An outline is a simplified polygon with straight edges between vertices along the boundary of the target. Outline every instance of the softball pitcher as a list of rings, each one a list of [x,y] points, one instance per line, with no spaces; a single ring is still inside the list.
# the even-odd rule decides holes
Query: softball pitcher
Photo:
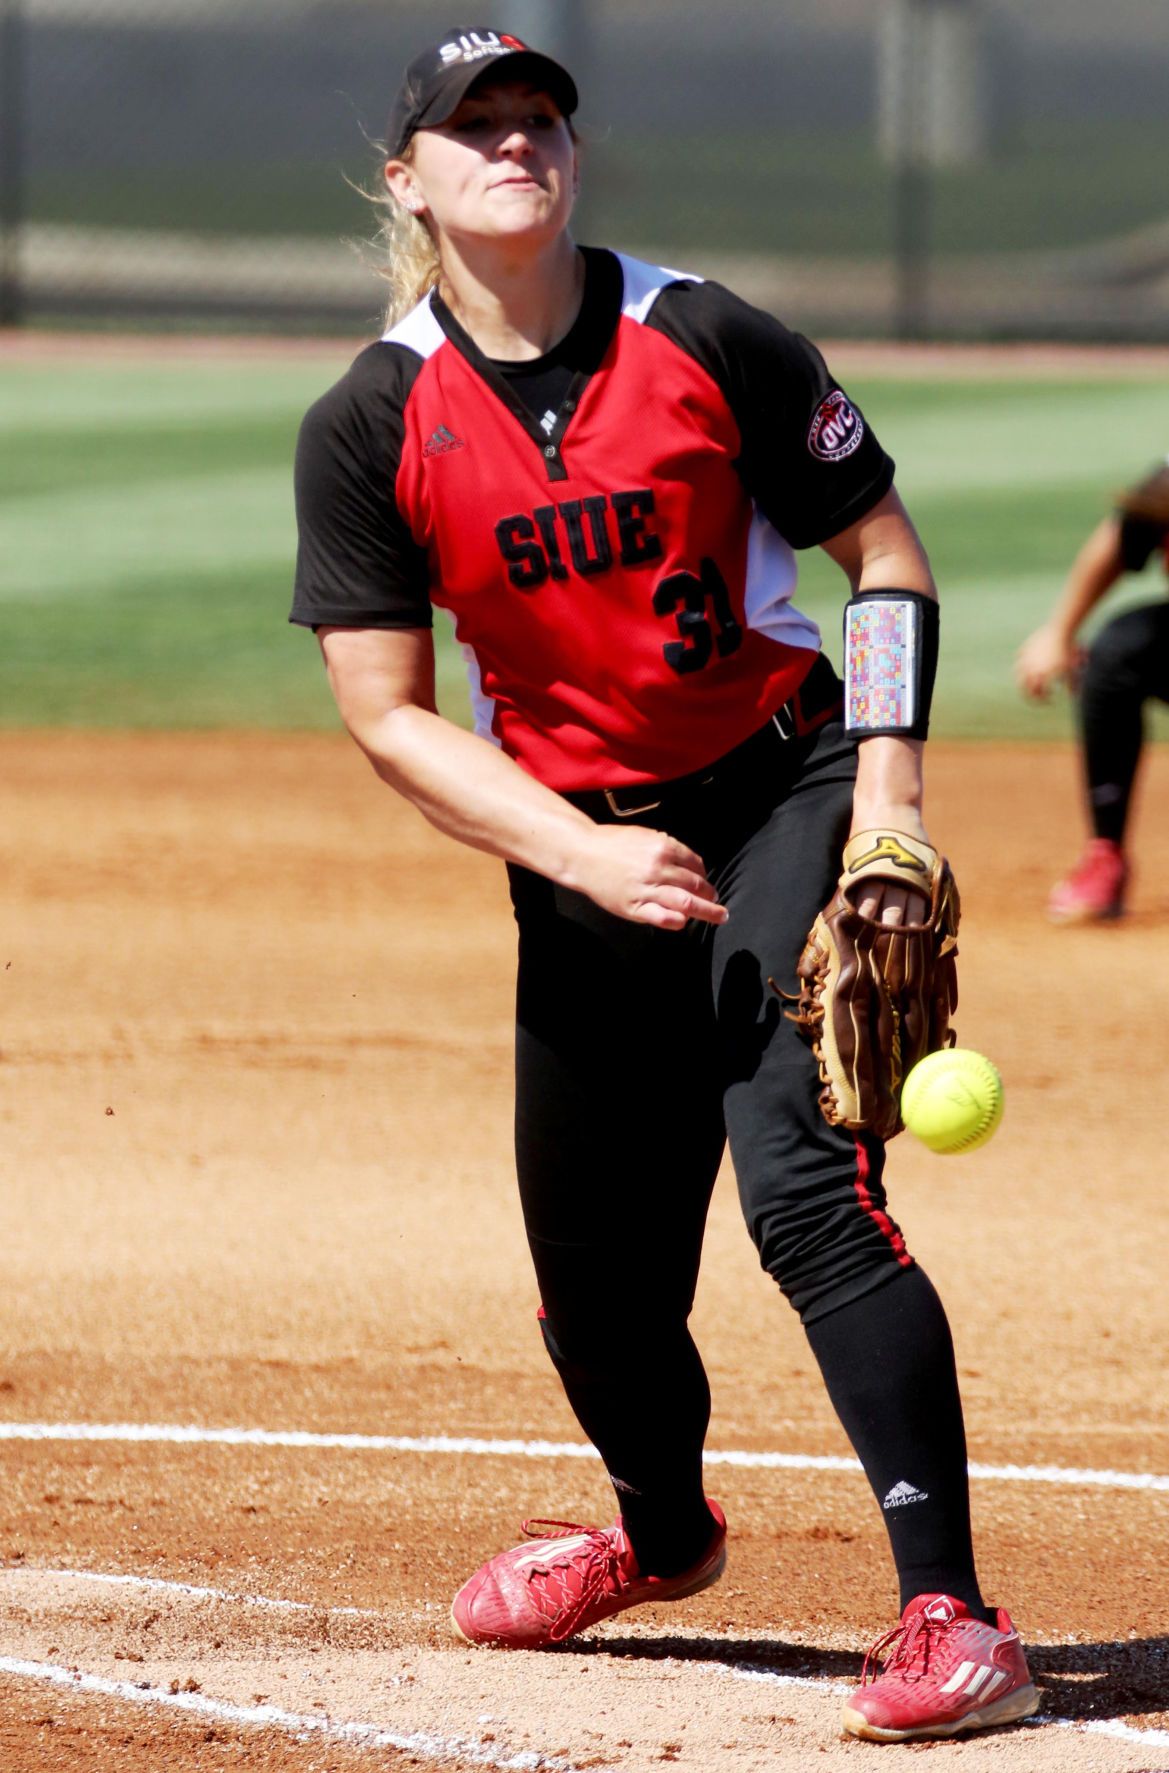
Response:
[[[454,1598],[454,1628],[473,1644],[547,1647],[630,1606],[685,1597],[720,1578],[727,1525],[702,1485],[710,1390],[688,1326],[709,1199],[728,1138],[745,1215],[762,1262],[800,1315],[830,1394],[882,1507],[900,1580],[902,1614],[844,1712],[849,1731],[884,1740],[951,1733],[1025,1716],[1039,1703],[1010,1617],[983,1602],[972,1556],[963,1417],[943,1306],[887,1211],[878,1123],[841,1105],[806,1030],[819,1011],[807,992],[796,1018],[783,1014],[810,927],[836,891],[847,844],[853,901],[890,941],[932,927],[925,897],[942,874],[922,823],[921,757],[936,655],[936,596],[927,561],[893,485],[893,464],[810,343],[711,282],[572,242],[577,90],[567,70],[511,36],[483,28],[448,33],[407,67],[387,130],[394,292],[387,331],[305,418],[296,467],[300,543],[293,620],[316,629],[343,720],[378,774],[447,834],[507,861],[518,929],[516,1153],[523,1212],[540,1290],[543,1340],[583,1430],[600,1451],[621,1507],[615,1526],[536,1522],[527,1542],[489,1559]],[[819,545],[837,563],[848,598],[848,714],[815,625],[795,605],[796,550]],[[433,608],[449,613],[469,666],[477,734],[435,712]]]

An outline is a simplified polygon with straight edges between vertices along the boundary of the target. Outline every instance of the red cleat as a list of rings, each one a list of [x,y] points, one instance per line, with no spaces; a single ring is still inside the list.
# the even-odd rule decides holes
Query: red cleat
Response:
[[[450,1612],[456,1632],[468,1643],[513,1648],[539,1648],[555,1645],[629,1607],[683,1598],[718,1582],[725,1565],[726,1520],[716,1504],[708,1503],[713,1519],[710,1543],[700,1559],[687,1570],[668,1579],[642,1575],[621,1523],[604,1530],[551,1521],[523,1522],[528,1541],[489,1560],[457,1593]],[[553,1529],[547,1536],[536,1537],[537,1528]]]
[[[1050,920],[1061,924],[1113,919],[1122,916],[1129,873],[1127,861],[1119,843],[1105,838],[1094,838],[1089,843],[1078,866],[1052,890],[1048,900],[1047,913]]]
[[[866,1658],[861,1684],[844,1706],[842,1725],[847,1733],[877,1741],[898,1741],[921,1737],[943,1737],[1020,1720],[1037,1711],[1041,1699],[1032,1682],[1018,1635],[1006,1611],[998,1610],[996,1627],[973,1618],[964,1604],[951,1596],[925,1594],[908,1603],[899,1626],[879,1640]],[[888,1652],[879,1675],[875,1659],[883,1650]]]

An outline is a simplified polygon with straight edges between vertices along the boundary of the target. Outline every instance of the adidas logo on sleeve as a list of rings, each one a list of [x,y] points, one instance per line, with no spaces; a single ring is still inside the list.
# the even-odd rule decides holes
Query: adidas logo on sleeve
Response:
[[[465,448],[463,440],[453,434],[444,424],[439,424],[422,450],[423,456],[430,457],[449,453]]]

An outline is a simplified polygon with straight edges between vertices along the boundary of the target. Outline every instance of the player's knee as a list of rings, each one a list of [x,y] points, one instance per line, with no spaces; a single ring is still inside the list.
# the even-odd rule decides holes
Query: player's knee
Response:
[[[913,1266],[912,1260],[905,1251],[896,1251],[885,1244],[853,1252],[848,1258],[830,1267],[820,1263],[789,1267],[782,1276],[773,1269],[769,1269],[784,1295],[805,1326],[838,1309],[871,1288],[878,1279]]]
[[[752,1226],[761,1262],[805,1324],[872,1284],[875,1274],[912,1264],[900,1230],[884,1211],[883,1195],[863,1201],[850,1189],[851,1199],[838,1197],[825,1202],[819,1213],[804,1212],[795,1224],[790,1214],[777,1215],[765,1224]]]
[[[635,1368],[664,1371],[680,1347],[690,1344],[685,1313],[615,1313],[599,1306],[594,1298],[590,1308],[574,1312],[555,1312],[555,1322],[543,1308],[538,1321],[547,1353],[565,1383],[580,1383],[617,1369],[628,1372]]]

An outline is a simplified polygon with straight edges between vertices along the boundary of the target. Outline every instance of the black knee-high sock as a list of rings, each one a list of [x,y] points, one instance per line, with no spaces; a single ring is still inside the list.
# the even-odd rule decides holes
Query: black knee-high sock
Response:
[[[864,1468],[883,1513],[900,1581],[902,1609],[917,1594],[941,1591],[964,1601],[974,1615],[994,1622],[981,1597],[972,1550],[964,1426],[950,1331],[941,1302],[924,1272],[916,1267],[900,1271],[883,1286],[806,1327],[808,1336],[834,1406]]]

